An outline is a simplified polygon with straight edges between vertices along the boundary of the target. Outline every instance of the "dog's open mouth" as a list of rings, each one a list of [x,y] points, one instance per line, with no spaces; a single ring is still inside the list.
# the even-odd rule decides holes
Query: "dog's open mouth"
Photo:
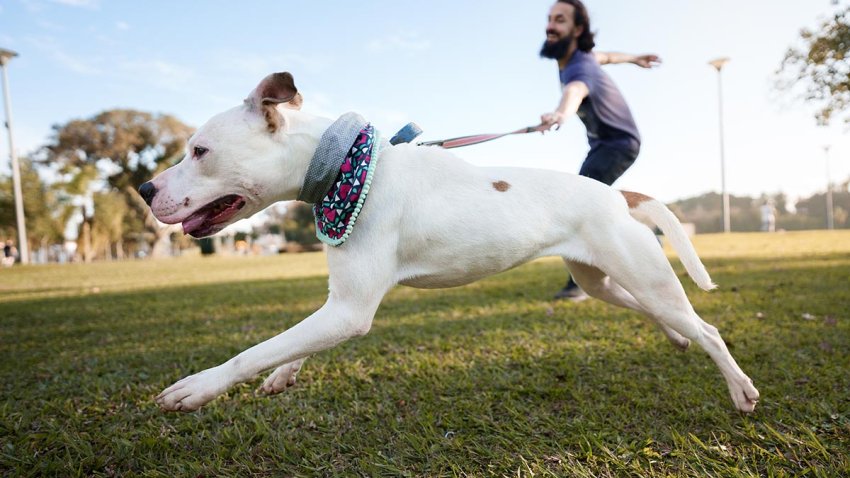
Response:
[[[204,206],[193,213],[182,222],[183,229],[184,233],[196,238],[200,238],[209,236],[218,232],[226,226],[229,220],[245,206],[246,202],[242,196],[236,195],[227,195],[216,200]]]

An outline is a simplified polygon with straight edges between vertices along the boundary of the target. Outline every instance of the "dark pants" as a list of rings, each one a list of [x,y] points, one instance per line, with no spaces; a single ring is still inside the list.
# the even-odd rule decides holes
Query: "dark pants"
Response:
[[[609,185],[613,184],[633,163],[637,157],[639,152],[639,147],[635,146],[631,148],[618,148],[605,145],[595,145],[589,152],[580,170],[579,175],[588,177]]]
[[[630,147],[619,148],[606,145],[598,144],[592,147],[581,167],[579,174],[596,180],[608,185],[612,184],[633,164],[639,153],[639,145],[635,143]],[[566,289],[577,287],[571,276],[566,285]]]

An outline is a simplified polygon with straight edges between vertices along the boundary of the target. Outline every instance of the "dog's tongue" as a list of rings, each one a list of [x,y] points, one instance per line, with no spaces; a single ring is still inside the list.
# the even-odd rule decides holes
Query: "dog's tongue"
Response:
[[[183,221],[182,225],[184,234],[190,234],[195,231],[203,225],[205,217],[202,215],[193,215]]]

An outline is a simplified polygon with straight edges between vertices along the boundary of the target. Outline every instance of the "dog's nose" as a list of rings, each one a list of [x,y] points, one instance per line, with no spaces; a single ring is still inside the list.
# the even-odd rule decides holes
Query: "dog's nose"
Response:
[[[139,188],[139,193],[146,203],[150,206],[157,192],[156,188],[151,182],[147,182],[142,184]]]

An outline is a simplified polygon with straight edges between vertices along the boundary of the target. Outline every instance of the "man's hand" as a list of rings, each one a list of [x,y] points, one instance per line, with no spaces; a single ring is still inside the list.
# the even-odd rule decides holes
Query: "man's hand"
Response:
[[[555,127],[555,130],[558,130],[565,119],[565,114],[557,111],[550,113],[546,113],[541,116],[541,123],[536,129],[542,133],[551,130],[552,127]]]
[[[563,87],[563,92],[561,101],[555,111],[541,115],[541,124],[536,129],[542,133],[548,131],[553,127],[557,130],[568,118],[576,113],[584,98],[588,96],[589,92],[588,86],[584,82],[576,80],[569,83]]]
[[[661,63],[661,59],[657,55],[653,54],[636,55],[630,62],[634,64],[643,68],[651,68],[659,66]]]

